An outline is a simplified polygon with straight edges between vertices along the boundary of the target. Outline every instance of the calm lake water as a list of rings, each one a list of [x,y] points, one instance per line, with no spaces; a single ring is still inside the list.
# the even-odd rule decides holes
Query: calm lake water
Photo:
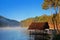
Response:
[[[20,28],[19,30],[13,29],[14,30],[10,29],[12,30],[8,29],[10,30],[6,29],[8,30],[2,29],[0,29],[0,40],[28,40],[29,38],[28,32],[26,31],[27,29]]]

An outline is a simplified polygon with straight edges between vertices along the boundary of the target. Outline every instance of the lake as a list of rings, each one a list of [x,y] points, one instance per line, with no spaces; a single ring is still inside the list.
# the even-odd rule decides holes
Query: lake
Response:
[[[29,33],[28,28],[15,27],[7,27],[3,28],[0,28],[0,40],[32,40],[36,39],[43,40],[43,37],[45,36],[41,35],[35,35],[37,36],[33,35],[29,35]]]
[[[0,40],[28,40],[29,38],[29,36],[26,28],[22,28],[18,29],[14,28],[16,29],[12,28],[13,29],[4,29],[0,28]]]

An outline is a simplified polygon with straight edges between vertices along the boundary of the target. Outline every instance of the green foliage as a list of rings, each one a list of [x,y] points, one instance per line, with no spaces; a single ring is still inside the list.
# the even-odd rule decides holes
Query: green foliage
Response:
[[[60,34],[56,35],[53,39],[54,40],[60,40]]]
[[[37,16],[33,18],[29,18],[25,20],[22,20],[21,23],[22,28],[23,27],[27,27],[33,22],[48,22],[48,20],[49,16],[48,16],[44,14],[45,15],[39,16]]]
[[[33,22],[34,18],[29,18],[25,20],[22,20],[21,23],[22,28],[23,27],[27,27]]]
[[[38,22],[47,22],[48,20],[48,16],[44,14],[44,15],[37,17],[35,17],[35,20]]]
[[[23,20],[21,21],[22,27],[27,27],[33,22],[46,22],[53,23],[52,20],[53,15],[47,15],[45,14],[41,16],[37,16],[33,18],[29,18],[25,20]],[[59,18],[58,14],[59,16],[60,14],[58,13],[56,17],[57,22],[59,23],[60,22],[58,16]]]
[[[60,6],[60,0],[44,0],[43,7],[42,5],[43,9],[47,9],[53,7],[55,8]]]

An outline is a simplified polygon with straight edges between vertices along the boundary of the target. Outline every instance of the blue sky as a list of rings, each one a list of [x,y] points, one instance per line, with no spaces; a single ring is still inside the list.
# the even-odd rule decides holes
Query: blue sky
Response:
[[[50,14],[49,10],[43,10],[42,7],[43,0],[0,0],[0,15],[1,15],[7,18],[12,19],[19,21],[32,17],[39,16],[45,14],[49,15]]]

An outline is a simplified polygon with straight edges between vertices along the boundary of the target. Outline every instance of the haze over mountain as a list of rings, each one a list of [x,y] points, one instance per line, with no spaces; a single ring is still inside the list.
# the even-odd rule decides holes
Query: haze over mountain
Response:
[[[0,16],[0,27],[16,27],[20,26],[20,22],[17,22],[19,21],[9,19],[2,16]]]

